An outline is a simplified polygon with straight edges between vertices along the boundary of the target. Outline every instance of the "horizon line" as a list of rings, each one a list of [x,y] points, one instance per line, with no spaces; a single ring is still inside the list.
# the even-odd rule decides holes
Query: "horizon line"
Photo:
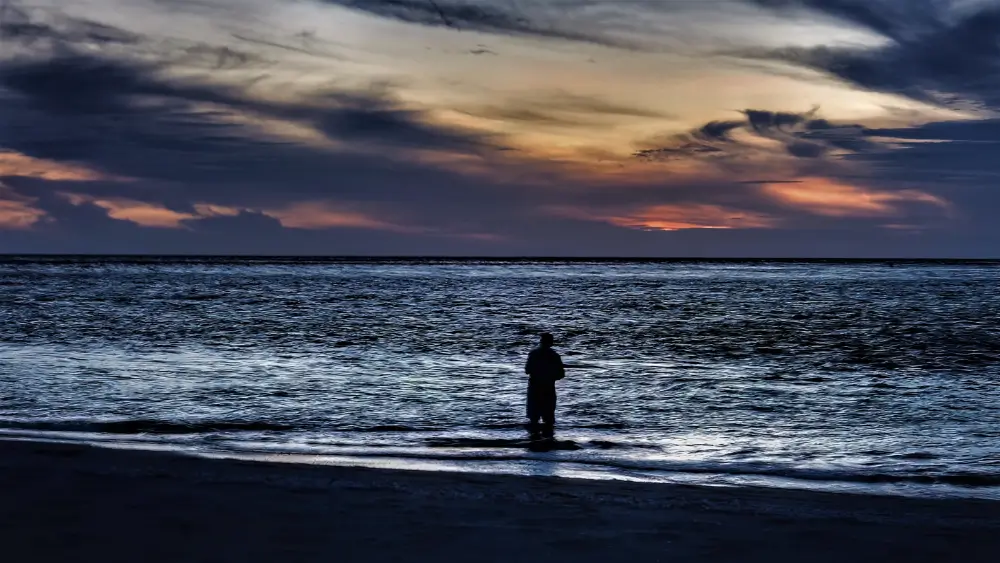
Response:
[[[0,253],[0,261],[16,259],[157,259],[200,260],[217,260],[221,259],[252,260],[379,261],[405,261],[428,260],[459,261],[563,261],[650,262],[654,261],[671,262],[693,261],[706,262],[752,262],[757,261],[786,262],[999,262],[1000,257],[859,257],[825,256],[804,257],[799,256],[599,256],[517,255],[461,255],[407,254],[348,254],[338,255],[292,254],[168,254],[146,253]]]

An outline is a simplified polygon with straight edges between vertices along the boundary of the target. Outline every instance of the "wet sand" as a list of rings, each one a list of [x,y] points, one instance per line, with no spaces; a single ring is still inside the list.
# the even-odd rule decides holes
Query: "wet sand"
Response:
[[[961,500],[929,500],[762,489],[713,488],[490,475],[417,472],[200,459],[166,453],[113,450],[58,444],[0,441],[0,538],[5,560],[100,562],[391,561],[519,562],[702,561],[781,562],[1000,561],[1000,502]]]

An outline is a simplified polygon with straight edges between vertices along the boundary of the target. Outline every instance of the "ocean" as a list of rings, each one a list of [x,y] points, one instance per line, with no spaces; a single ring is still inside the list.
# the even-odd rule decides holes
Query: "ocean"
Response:
[[[179,450],[200,455],[317,463],[736,486],[746,485],[922,496],[1000,498],[1000,262],[501,260],[117,257],[5,257],[0,258],[0,438],[91,442],[107,446]],[[525,359],[543,330],[556,335],[556,348],[571,367],[560,384],[556,448],[530,447],[524,427]]]

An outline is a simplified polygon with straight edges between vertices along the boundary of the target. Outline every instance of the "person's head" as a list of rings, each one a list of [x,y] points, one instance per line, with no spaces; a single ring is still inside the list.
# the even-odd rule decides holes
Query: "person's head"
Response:
[[[554,338],[551,333],[545,332],[540,335],[540,346],[547,348],[552,347],[554,343]]]

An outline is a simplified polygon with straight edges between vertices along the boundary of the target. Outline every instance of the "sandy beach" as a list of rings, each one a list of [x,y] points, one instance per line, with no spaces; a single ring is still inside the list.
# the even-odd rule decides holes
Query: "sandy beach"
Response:
[[[1000,549],[1000,502],[960,500],[929,500],[762,489],[711,488],[491,475],[435,473],[201,459],[168,453],[101,449],[78,445],[1,441],[0,452],[3,498],[0,504],[0,540],[11,560],[132,562],[257,561],[575,561],[814,561],[995,561]]]

